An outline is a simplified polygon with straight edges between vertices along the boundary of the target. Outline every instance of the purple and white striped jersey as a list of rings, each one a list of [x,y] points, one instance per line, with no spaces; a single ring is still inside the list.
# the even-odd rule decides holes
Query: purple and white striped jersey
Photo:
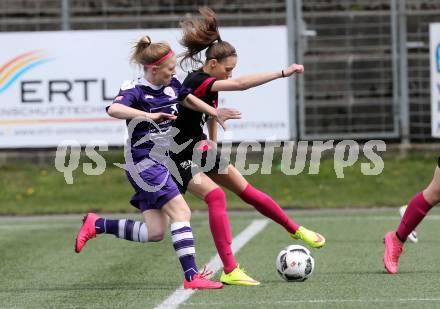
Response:
[[[112,103],[118,103],[133,108],[150,113],[155,113],[162,112],[175,115],[178,113],[177,104],[185,98],[190,93],[190,89],[184,88],[174,76],[168,86],[159,86],[153,85],[142,76],[137,79],[132,81],[124,81],[120,90]],[[131,137],[131,143],[133,156],[138,158],[147,156],[154,144],[152,141],[146,141],[140,145],[134,146],[141,138],[147,135],[160,135],[160,133],[166,132],[172,125],[172,121],[164,121],[158,125],[161,132],[159,132],[156,127],[147,122],[142,122],[136,126]],[[127,127],[130,121],[131,120],[127,120]]]

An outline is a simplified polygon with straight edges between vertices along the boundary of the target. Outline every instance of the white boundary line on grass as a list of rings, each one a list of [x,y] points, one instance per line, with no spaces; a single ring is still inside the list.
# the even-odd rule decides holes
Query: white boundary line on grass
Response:
[[[269,220],[253,220],[251,224],[232,240],[232,250],[234,254],[238,252],[241,248],[255,236],[264,229],[269,222]],[[177,290],[166,299],[162,303],[155,307],[155,309],[172,309],[177,308],[187,300],[194,294],[196,290],[185,289],[181,285]],[[221,269],[222,263],[218,254],[212,258],[206,266],[208,270],[213,271],[212,276]]]

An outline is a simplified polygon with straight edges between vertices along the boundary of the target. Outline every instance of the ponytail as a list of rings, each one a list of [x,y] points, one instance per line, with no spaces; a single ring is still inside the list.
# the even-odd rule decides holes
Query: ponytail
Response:
[[[172,51],[170,46],[167,42],[152,43],[149,36],[145,35],[146,36],[141,37],[138,42],[134,45],[133,50],[131,57],[131,62],[135,63],[144,67],[150,65],[158,65],[164,60],[169,57],[166,55],[172,55]]]
[[[206,60],[213,59],[221,60],[230,56],[237,56],[234,46],[222,40],[218,29],[218,25],[216,15],[214,11],[207,7],[203,7],[198,9],[203,18],[196,18],[185,20],[181,24],[183,34],[180,43],[186,50],[182,55],[183,57],[179,64],[183,69],[183,64],[188,63],[188,61],[193,69],[198,64],[203,64],[201,57],[201,51],[207,49],[205,54]]]

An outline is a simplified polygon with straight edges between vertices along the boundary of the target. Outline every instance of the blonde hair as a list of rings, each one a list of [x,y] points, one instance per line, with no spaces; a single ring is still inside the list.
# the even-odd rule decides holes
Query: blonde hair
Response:
[[[149,36],[145,35],[134,45],[133,50],[131,57],[131,62],[144,66],[151,64],[165,56],[165,55],[171,51],[171,48],[169,44],[165,42],[152,43]]]
[[[229,43],[221,39],[218,27],[217,18],[214,11],[207,7],[200,7],[199,11],[202,17],[190,19],[182,22],[181,25],[183,33],[180,43],[186,49],[180,62],[181,67],[186,62],[190,62],[192,68],[198,64],[202,64],[200,52],[206,49],[205,55],[206,60],[215,59],[219,61],[231,56],[237,56],[235,48]]]

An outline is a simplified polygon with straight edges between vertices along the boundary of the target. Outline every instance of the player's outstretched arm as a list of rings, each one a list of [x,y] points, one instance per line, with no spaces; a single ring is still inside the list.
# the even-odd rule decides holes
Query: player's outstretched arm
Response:
[[[190,94],[180,103],[186,107],[199,112],[205,113],[215,118],[218,123],[225,129],[226,129],[224,122],[229,119],[241,119],[241,113],[239,110],[231,108],[221,108],[217,109],[207,104],[203,101],[191,94]]]
[[[150,113],[129,107],[119,103],[113,103],[107,110],[108,115],[114,118],[121,119],[132,119],[137,118],[150,119],[158,123],[167,120],[175,120],[176,116],[171,114],[163,113]]]
[[[264,84],[271,81],[279,78],[288,77],[296,73],[303,73],[304,69],[303,65],[297,64],[293,64],[288,67],[284,69],[278,71],[262,73],[255,74],[242,76],[235,79],[225,80],[216,80],[213,84],[211,88],[212,91],[239,91],[244,90]]]
[[[217,122],[212,118],[207,121],[207,125],[209,137],[209,140],[214,141],[212,142],[217,143]]]
[[[184,106],[190,109],[203,113],[207,114],[213,117],[217,117],[217,113],[216,109],[195,96],[191,94],[190,94],[180,103]]]

